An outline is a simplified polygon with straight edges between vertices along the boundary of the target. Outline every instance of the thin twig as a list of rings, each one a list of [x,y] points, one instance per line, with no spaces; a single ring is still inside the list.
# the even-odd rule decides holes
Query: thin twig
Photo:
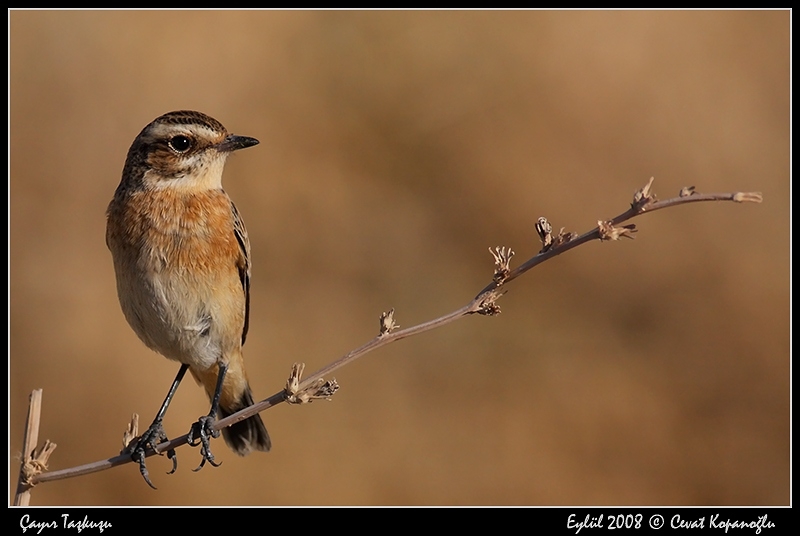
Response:
[[[30,486],[26,483],[25,470],[25,465],[32,456],[33,451],[38,441],[39,428],[41,409],[42,389],[35,389],[29,396],[29,408],[26,420],[25,431],[19,477],[17,489],[15,497],[14,505],[19,506],[28,506],[30,499]]]
[[[761,202],[761,193],[747,192],[700,194],[695,192],[693,187],[683,188],[677,197],[661,201],[657,201],[651,190],[653,178],[648,184],[636,192],[630,209],[609,220],[600,220],[598,227],[579,236],[562,231],[554,239],[551,234],[550,224],[542,217],[536,225],[544,246],[542,251],[514,269],[510,269],[508,263],[515,252],[505,248],[489,248],[495,258],[496,266],[492,282],[487,285],[468,303],[459,309],[427,322],[404,329],[396,329],[392,318],[392,329],[386,329],[382,319],[381,330],[377,336],[362,346],[349,352],[306,378],[302,382],[294,381],[294,392],[301,392],[318,383],[325,376],[370,352],[393,342],[440,327],[471,314],[495,315],[501,310],[495,303],[509,283],[539,264],[593,240],[615,240],[622,237],[631,238],[636,226],[620,226],[620,224],[642,214],[689,203],[714,201]],[[125,454],[116,457],[73,468],[44,473],[32,478],[32,484],[73,477],[106,469],[131,462],[130,455]],[[219,430],[287,401],[287,392],[283,390],[230,416],[215,422],[214,429]],[[187,434],[159,445],[157,450],[164,452],[187,443]],[[152,456],[154,452],[148,451],[147,456]]]
[[[56,445],[48,440],[42,448],[37,453],[36,448],[38,441],[41,411],[42,389],[36,389],[29,395],[29,409],[26,422],[19,478],[14,502],[14,506],[28,506],[30,501],[30,491],[34,484],[32,479],[47,468],[47,462]]]

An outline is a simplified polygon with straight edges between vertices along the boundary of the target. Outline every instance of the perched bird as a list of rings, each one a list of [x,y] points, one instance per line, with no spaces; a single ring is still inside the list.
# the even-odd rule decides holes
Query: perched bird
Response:
[[[145,464],[146,450],[168,439],[162,425],[164,414],[187,369],[205,389],[211,401],[210,411],[193,425],[189,433],[190,444],[200,444],[202,460],[198,469],[208,462],[216,466],[209,439],[220,434],[211,428],[217,417],[224,418],[254,403],[245,371],[242,349],[248,330],[251,265],[249,239],[240,214],[222,187],[223,166],[231,152],[259,144],[255,138],[229,134],[220,122],[198,111],[178,111],[159,116],[142,130],[129,149],[120,182],[107,211],[106,242],[113,256],[119,301],[125,317],[137,336],[151,349],[182,365],[156,418],[132,450],[132,458],[139,463],[141,474],[152,488]],[[221,431],[226,443],[240,456],[255,450],[268,451],[272,442],[258,413]],[[173,450],[169,452],[175,472],[178,463]]]

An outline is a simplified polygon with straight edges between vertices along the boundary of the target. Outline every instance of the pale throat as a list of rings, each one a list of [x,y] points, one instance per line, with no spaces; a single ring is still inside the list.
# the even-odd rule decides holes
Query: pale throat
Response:
[[[202,192],[212,190],[218,190],[222,188],[222,176],[225,162],[227,155],[218,153],[212,156],[207,154],[194,156],[183,166],[183,170],[174,176],[170,177],[163,177],[153,170],[148,170],[144,176],[145,183],[158,190],[169,189],[186,193],[193,192]]]

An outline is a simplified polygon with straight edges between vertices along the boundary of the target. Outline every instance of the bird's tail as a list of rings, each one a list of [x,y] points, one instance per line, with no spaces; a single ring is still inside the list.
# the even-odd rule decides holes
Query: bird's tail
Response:
[[[238,455],[244,456],[253,451],[269,451],[271,447],[271,441],[261,416],[257,414],[223,429],[222,434],[227,445]],[[239,398],[235,401],[226,405],[220,404],[220,419],[224,418],[252,405],[253,401],[251,390],[248,386]]]
[[[253,451],[269,451],[271,447],[271,441],[265,426],[260,416],[257,414],[223,429],[222,434],[227,445],[240,456],[244,456]],[[241,360],[233,360],[229,364],[220,395],[218,419],[222,419],[254,404],[251,390],[245,375]],[[218,378],[219,367],[215,365],[208,369],[198,369],[190,366],[190,371],[196,380],[203,385],[210,399],[213,400]]]

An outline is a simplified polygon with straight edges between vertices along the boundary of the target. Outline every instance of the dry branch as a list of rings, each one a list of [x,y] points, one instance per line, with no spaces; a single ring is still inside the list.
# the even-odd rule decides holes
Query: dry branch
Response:
[[[561,229],[557,236],[553,236],[551,224],[544,218],[537,219],[536,228],[543,246],[540,252],[514,269],[509,268],[514,252],[509,248],[503,247],[489,248],[495,260],[495,268],[491,282],[485,287],[466,305],[441,317],[404,329],[399,329],[395,322],[393,309],[380,317],[380,330],[376,337],[302,380],[303,364],[294,364],[285,389],[243,410],[215,422],[214,429],[219,430],[284,402],[303,403],[319,398],[329,398],[338,388],[335,380],[325,381],[324,377],[364,355],[387,344],[443,326],[470,314],[494,315],[501,312],[496,302],[504,292],[502,288],[537,265],[593,240],[617,240],[621,238],[632,238],[636,230],[635,225],[620,225],[642,214],[689,203],[716,201],[762,202],[761,193],[747,192],[701,194],[696,192],[694,186],[681,188],[678,196],[659,202],[651,191],[653,178],[646,185],[635,192],[630,208],[616,217],[606,220],[598,220],[598,226],[579,236]],[[115,467],[132,461],[128,452],[118,456],[78,467],[36,474],[28,478],[28,486],[43,482],[74,477]],[[187,443],[187,434],[158,445],[158,452],[163,453]],[[148,450],[147,457],[157,453]],[[128,430],[128,443],[131,434]]]

